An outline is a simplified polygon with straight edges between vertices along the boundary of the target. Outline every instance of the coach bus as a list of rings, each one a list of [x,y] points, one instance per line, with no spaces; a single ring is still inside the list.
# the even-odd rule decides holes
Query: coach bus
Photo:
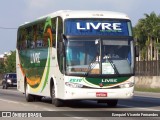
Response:
[[[134,91],[134,76],[135,56],[131,22],[128,16],[123,13],[107,11],[83,11],[61,10],[39,18],[32,22],[28,22],[22,25],[18,29],[17,37],[16,58],[17,80],[17,89],[25,94],[26,101],[30,102],[43,97],[51,97],[53,104],[58,107],[63,105],[64,101],[85,100],[95,100],[99,103],[105,103],[109,106],[114,107],[117,105],[119,99],[128,99],[132,98]]]

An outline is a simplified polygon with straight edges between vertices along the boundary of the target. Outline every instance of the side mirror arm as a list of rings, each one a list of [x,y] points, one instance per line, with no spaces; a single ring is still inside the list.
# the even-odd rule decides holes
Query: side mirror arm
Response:
[[[136,45],[135,48],[135,57],[139,57],[139,46]]]

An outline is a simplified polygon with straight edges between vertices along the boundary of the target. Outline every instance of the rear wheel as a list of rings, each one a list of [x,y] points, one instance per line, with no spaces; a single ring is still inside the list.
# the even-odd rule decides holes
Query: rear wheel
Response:
[[[34,96],[36,102],[37,101],[41,101],[42,97],[43,96]]]
[[[59,99],[55,98],[55,88],[53,83],[51,90],[52,88],[51,92],[52,104],[53,104],[57,107],[59,107],[63,106],[63,101]]]
[[[114,100],[107,100],[107,103],[109,107],[116,107],[118,102],[118,100],[116,99]]]
[[[34,99],[34,95],[29,94],[28,90],[28,86],[29,87],[27,83],[25,85],[25,97],[27,102],[33,102],[35,98]]]

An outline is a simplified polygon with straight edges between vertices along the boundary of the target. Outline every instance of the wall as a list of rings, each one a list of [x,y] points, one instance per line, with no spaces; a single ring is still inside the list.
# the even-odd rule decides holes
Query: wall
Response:
[[[135,84],[136,87],[151,88],[160,88],[160,76],[136,76],[135,79],[135,83],[136,85]]]

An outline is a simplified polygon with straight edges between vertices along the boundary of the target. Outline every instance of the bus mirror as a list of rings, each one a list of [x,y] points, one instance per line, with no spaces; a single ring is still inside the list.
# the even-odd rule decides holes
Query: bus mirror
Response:
[[[63,42],[59,42],[59,53],[62,54],[64,53],[64,43]]]
[[[136,44],[135,49],[135,57],[139,57],[139,48]]]
[[[67,38],[65,34],[61,34],[61,36],[63,40],[63,42],[67,41]]]

